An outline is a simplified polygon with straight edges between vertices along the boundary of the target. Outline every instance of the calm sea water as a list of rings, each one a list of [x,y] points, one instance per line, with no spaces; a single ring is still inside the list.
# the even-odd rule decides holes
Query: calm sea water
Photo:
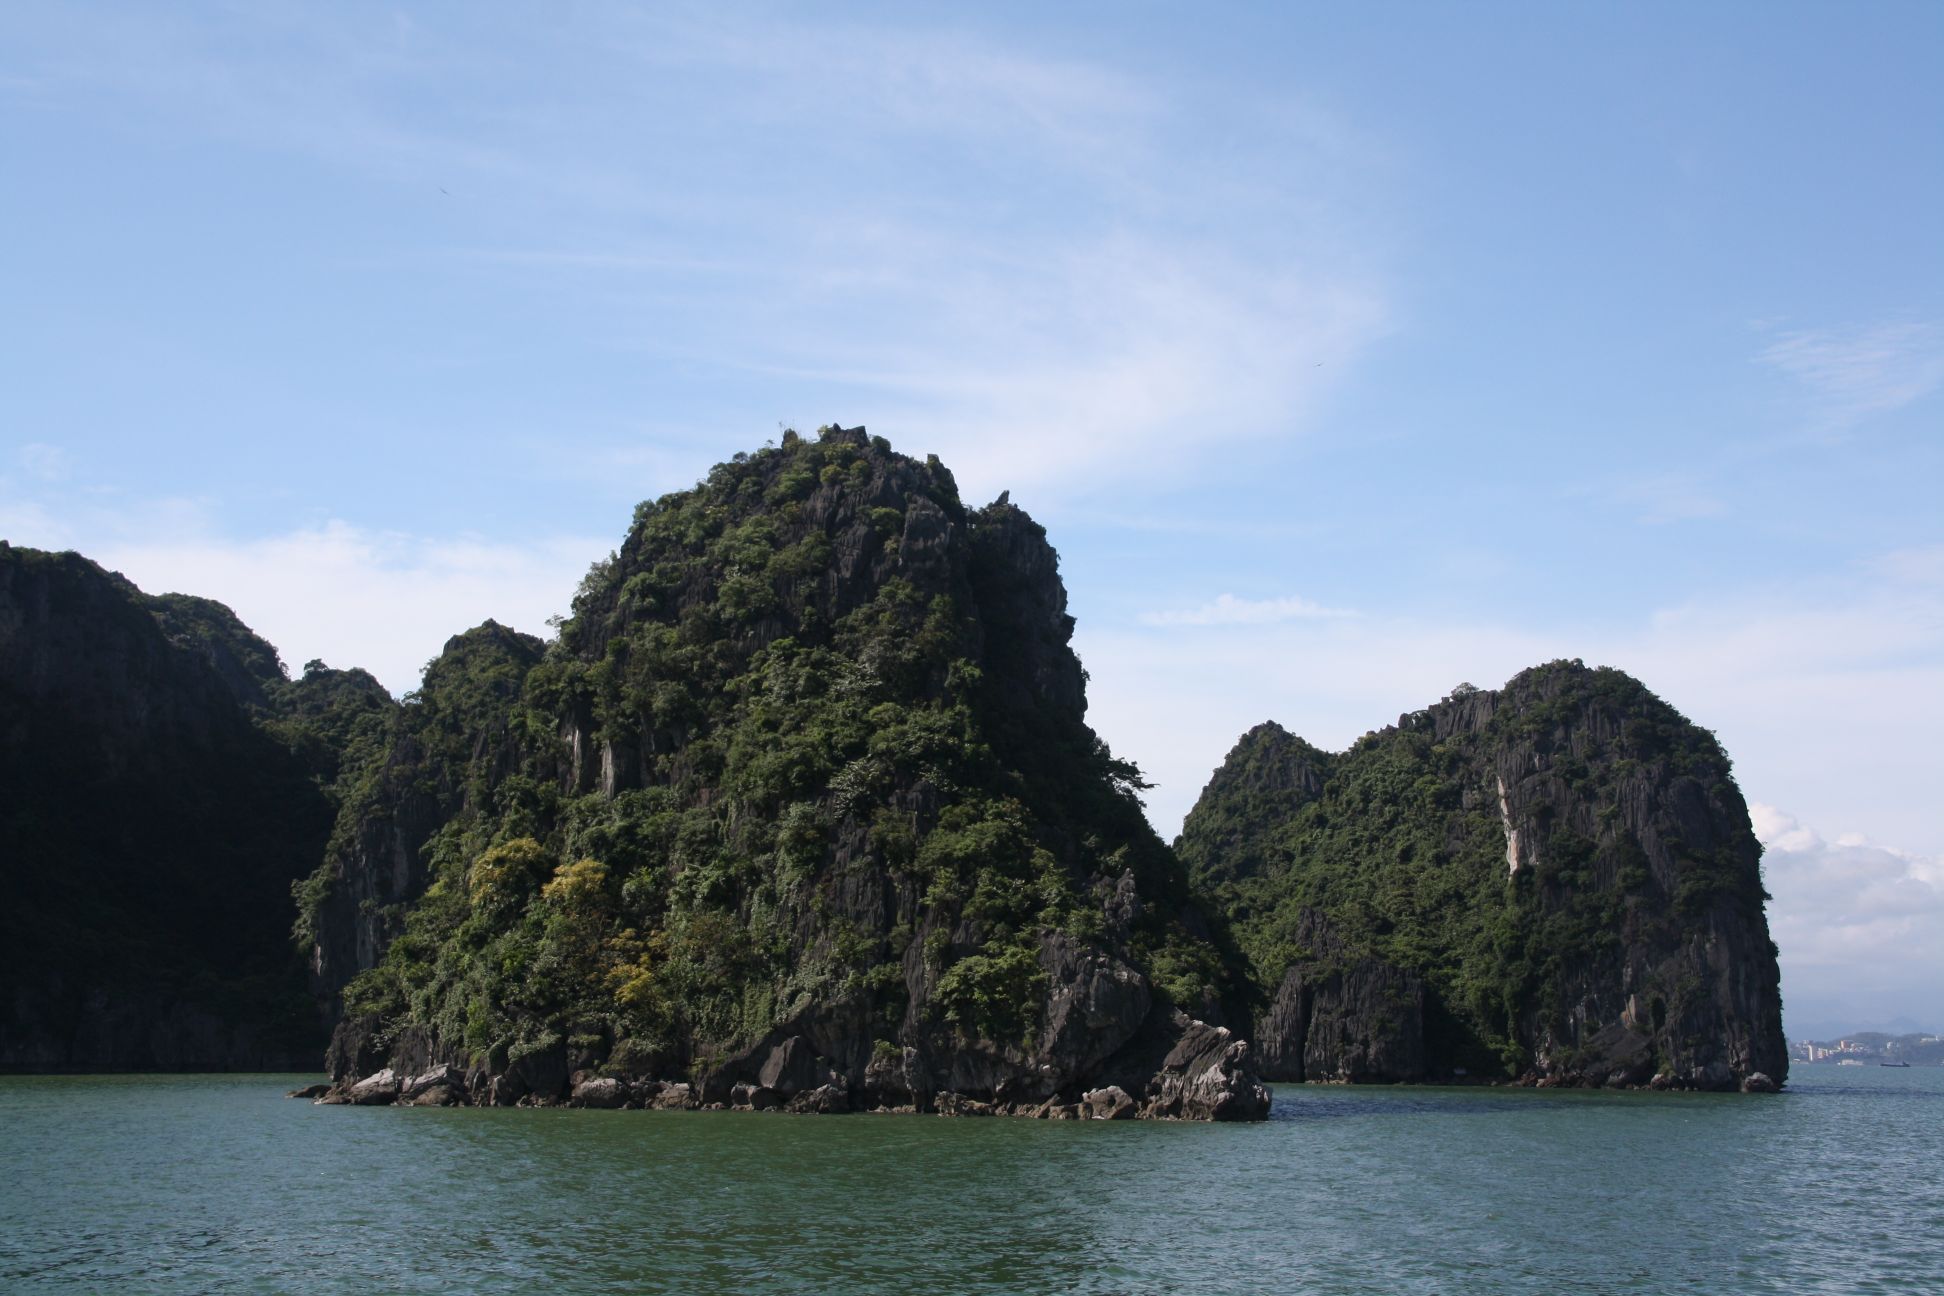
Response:
[[[7,1292],[745,1292],[749,1293],[1836,1292],[1944,1291],[1944,1069],[1799,1067],[1792,1091],[1776,1097],[1283,1087],[1268,1125],[1232,1126],[681,1113],[323,1108],[282,1098],[299,1076],[0,1078],[0,1290]]]

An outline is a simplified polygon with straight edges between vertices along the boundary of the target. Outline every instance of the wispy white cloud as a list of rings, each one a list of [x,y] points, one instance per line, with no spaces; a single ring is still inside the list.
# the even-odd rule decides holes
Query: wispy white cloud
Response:
[[[664,15],[632,22],[636,38],[628,47],[639,61],[672,69],[703,65],[732,71],[749,84],[761,111],[791,118],[810,112],[824,119],[854,119],[868,123],[871,130],[987,137],[1033,132],[1042,146],[1096,158],[1126,149],[1130,120],[1154,113],[1158,102],[1152,90],[1122,73],[1093,62],[1006,45],[964,28],[922,28],[819,20],[813,23],[761,19],[714,9],[671,21]]]
[[[1294,93],[1233,106],[1219,159],[1180,146],[1225,86],[1145,77],[1081,55],[944,21],[813,22],[694,6],[652,10],[595,4],[575,21],[510,36],[495,14],[442,24],[357,11],[256,10],[224,26],[138,9],[112,24],[69,23],[30,70],[89,100],[115,95],[202,132],[308,158],[379,183],[451,193],[451,246],[398,250],[555,299],[590,347],[636,351],[667,370],[783,378],[836,417],[894,431],[899,446],[942,454],[973,497],[1029,488],[1042,509],[1051,495],[1104,494],[1157,472],[1196,468],[1209,446],[1296,434],[1319,402],[1389,326],[1390,307],[1359,199],[1371,146]],[[541,66],[572,65],[576,79],[536,96],[506,52],[517,44]]]
[[[124,95],[155,115],[261,146],[300,151],[366,170],[402,173],[440,161],[486,170],[506,161],[504,153],[465,141],[458,132],[410,126],[381,107],[384,85],[453,70],[454,50],[406,20],[337,18],[286,6],[265,6],[214,24],[186,12],[123,5],[114,15],[37,14],[31,47],[28,30],[16,33],[18,58],[34,57],[32,75],[48,100]]]
[[[1160,627],[1178,626],[1266,625],[1295,620],[1354,616],[1353,611],[1328,607],[1297,596],[1287,596],[1263,599],[1245,599],[1224,592],[1211,602],[1189,609],[1147,612],[1138,616],[1141,624]]]
[[[33,477],[45,481],[60,481],[68,476],[72,468],[71,457],[64,448],[44,443],[29,443],[20,447],[17,457],[24,471]]]
[[[874,381],[887,423],[911,430],[910,439],[943,455],[976,496],[1025,487],[1070,494],[1191,468],[1217,444],[1295,433],[1339,376],[1387,327],[1387,311],[1378,292],[1307,265],[1246,266],[1222,256],[1129,235],[1103,246],[1053,250],[1031,275],[986,275],[976,267],[942,270],[941,309],[915,339],[873,338],[880,359]],[[915,265],[909,284],[926,279]]]
[[[1717,518],[1728,513],[1728,505],[1719,492],[1711,488],[1696,476],[1688,473],[1670,472],[1618,483],[1615,489],[1619,497],[1642,510],[1638,520],[1646,525],[1663,525]]]
[[[1284,516],[1264,517],[1249,513],[1228,515],[1206,512],[1129,512],[1113,507],[1110,500],[1105,507],[1077,507],[1063,512],[1065,526],[1091,526],[1128,533],[1206,537],[1224,540],[1291,543],[1327,533],[1330,525],[1324,520]]]
[[[1929,395],[1944,382],[1944,329],[1930,322],[1900,321],[1857,327],[1787,332],[1758,354],[1758,361],[1796,379],[1813,398],[1818,415],[1833,429],[1847,428],[1869,417],[1901,409]]]
[[[756,262],[677,255],[649,248],[634,251],[619,247],[605,250],[525,248],[453,248],[447,252],[456,259],[521,268],[576,271],[605,275],[617,273],[659,276],[671,274],[721,276],[769,274],[771,270]]]

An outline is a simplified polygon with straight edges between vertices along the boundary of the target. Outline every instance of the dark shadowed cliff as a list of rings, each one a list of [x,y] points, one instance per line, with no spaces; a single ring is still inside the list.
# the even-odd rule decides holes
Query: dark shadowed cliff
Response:
[[[1725,1088],[1786,1078],[1775,948],[1768,938],[1757,843],[1726,757],[1715,740],[1623,673],[1558,661],[1523,673],[1498,692],[1465,689],[1336,755],[1322,752],[1270,724],[1244,734],[1185,823],[1177,852],[1234,921],[1268,1000],[1254,1028],[1258,1062],[1271,1079],[1412,1080],[1466,1075],[1567,1083]]]
[[[969,511],[943,465],[906,459],[860,429],[830,429],[721,464],[696,488],[641,506],[619,551],[589,573],[551,646],[489,624],[455,638],[393,721],[390,745],[353,778],[325,865],[305,884],[303,917],[318,991],[343,1000],[330,1063],[342,1096],[358,1101],[731,1105],[1250,1118],[1267,1110],[1244,1043],[1221,1024],[1246,1022],[1248,987],[1223,925],[1199,911],[1180,865],[1144,822],[1134,768],[1112,757],[1084,722],[1084,686],[1054,552],[1039,525],[1007,502]]]
[[[91,1070],[312,1068],[323,1029],[287,940],[293,882],[314,866],[331,825],[330,770],[343,746],[320,720],[391,706],[370,676],[317,669],[296,684],[285,679],[275,652],[221,605],[174,595],[152,598],[80,556],[15,548],[0,542],[0,956],[0,1069]],[[318,718],[295,714],[304,699],[316,704]]]

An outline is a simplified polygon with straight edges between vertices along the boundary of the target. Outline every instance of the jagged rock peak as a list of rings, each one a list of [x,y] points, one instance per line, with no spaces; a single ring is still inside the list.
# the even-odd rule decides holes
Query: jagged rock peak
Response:
[[[1331,757],[1270,720],[1245,732],[1212,776],[1174,845],[1200,886],[1256,874],[1264,866],[1267,840],[1291,810],[1316,798],[1330,767]]]
[[[944,464],[902,456],[863,429],[831,426],[718,464],[698,486],[640,505],[620,546],[588,572],[552,645],[507,640],[497,658],[456,639],[397,718],[392,743],[341,818],[332,857],[314,880],[310,928],[320,991],[341,992],[346,1015],[331,1056],[347,1097],[376,1076],[407,1077],[449,1065],[470,1075],[465,1100],[788,1104],[802,1110],[1079,1111],[1096,1091],[1114,1114],[1225,1119],[1261,1116],[1267,1100],[1232,1029],[1247,993],[1224,925],[1199,910],[1180,864],[1149,830],[1136,797],[1140,772],[1114,757],[1084,723],[1085,691],[1057,556],[1043,529],[1008,499],[967,511]]]

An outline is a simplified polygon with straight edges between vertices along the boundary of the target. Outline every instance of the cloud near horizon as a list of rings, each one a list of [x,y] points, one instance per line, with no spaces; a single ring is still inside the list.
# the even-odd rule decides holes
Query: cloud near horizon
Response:
[[[1939,988],[1944,986],[1944,861],[1874,844],[1858,833],[1830,840],[1785,812],[1760,802],[1749,806],[1757,834],[1764,846],[1764,880],[1773,898],[1768,907],[1772,936],[1782,953],[1784,1001],[1792,1022],[1851,1031],[1896,1015],[1911,1018],[1927,1030],[1941,1029]]]

